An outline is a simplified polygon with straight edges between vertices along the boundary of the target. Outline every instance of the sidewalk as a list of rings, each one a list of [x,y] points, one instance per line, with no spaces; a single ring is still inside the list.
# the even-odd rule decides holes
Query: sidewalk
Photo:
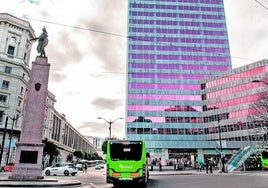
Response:
[[[81,182],[76,180],[57,180],[52,177],[47,177],[46,176],[44,180],[36,181],[11,181],[6,178],[12,173],[8,172],[0,172],[0,187],[62,187],[60,186],[67,187],[77,187],[81,186]],[[154,167],[153,171],[149,171],[150,176],[154,176],[173,175],[248,175],[257,174],[261,175],[268,176],[268,171],[263,171],[265,170],[259,171],[236,171],[229,173],[219,173],[218,170],[214,170],[212,174],[210,173],[206,174],[206,170],[198,171],[197,169],[187,168],[184,170],[179,170],[175,171],[173,166],[162,166],[162,171],[159,171],[159,170],[158,166],[154,166]],[[102,172],[104,171],[99,171]]]
[[[159,167],[157,166],[153,166],[153,171],[152,171],[150,166],[149,168],[149,172],[150,176],[165,175],[189,175],[193,174],[191,175],[197,174],[195,175],[201,174],[199,175],[203,174],[207,174],[206,173],[205,171],[201,171],[201,172],[196,169],[188,168],[187,168],[183,170],[174,170],[174,167],[172,166],[162,166],[162,171],[159,171]],[[217,171],[214,172],[218,173]]]
[[[159,167],[158,166],[154,166],[153,171],[150,170],[150,167],[149,168],[150,171],[149,172],[150,176],[168,175],[207,175],[206,170],[202,170],[201,173],[199,170],[190,168],[187,168],[183,170],[179,170],[175,171],[173,166],[162,166],[162,171],[159,171]],[[218,169],[213,169],[213,175],[233,175],[252,174],[256,174],[267,175],[268,177],[268,171],[261,170],[257,171],[236,171],[228,173],[220,173],[219,174]],[[209,176],[212,173],[208,173]]]
[[[10,180],[9,181],[8,176],[12,174],[9,172],[0,172],[0,187],[60,187],[64,186],[65,187],[80,186],[81,184],[81,182],[77,180],[57,180],[53,178],[44,177],[44,179],[36,180]],[[4,175],[6,176],[3,176]]]

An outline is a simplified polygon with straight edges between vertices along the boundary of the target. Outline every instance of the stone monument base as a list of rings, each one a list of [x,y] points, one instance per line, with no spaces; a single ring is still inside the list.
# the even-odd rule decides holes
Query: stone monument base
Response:
[[[41,144],[25,143],[17,143],[17,149],[16,153],[20,155],[16,155],[16,161],[19,161],[19,163],[15,165],[13,170],[11,176],[8,177],[8,179],[17,180],[37,180],[44,179],[42,171],[42,156],[44,144],[40,143]]]

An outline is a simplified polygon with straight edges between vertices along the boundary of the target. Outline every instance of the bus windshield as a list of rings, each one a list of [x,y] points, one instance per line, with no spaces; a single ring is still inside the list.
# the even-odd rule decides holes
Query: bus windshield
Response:
[[[263,159],[268,159],[268,151],[262,151],[262,155]]]
[[[116,142],[111,142],[110,147],[110,154],[111,160],[134,160],[136,161],[141,160],[142,154],[142,142],[138,141],[135,142],[131,141],[122,142],[118,142],[114,141]]]

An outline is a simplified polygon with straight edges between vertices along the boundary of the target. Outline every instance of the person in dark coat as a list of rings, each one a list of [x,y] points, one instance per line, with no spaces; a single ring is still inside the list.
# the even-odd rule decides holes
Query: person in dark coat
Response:
[[[159,166],[159,171],[162,171],[162,166],[161,159],[160,157],[158,162]]]
[[[210,173],[213,173],[213,162],[214,164],[213,160],[210,160],[209,163],[209,169]]]
[[[206,172],[208,175],[209,164],[209,160],[207,158],[205,161],[205,166]]]

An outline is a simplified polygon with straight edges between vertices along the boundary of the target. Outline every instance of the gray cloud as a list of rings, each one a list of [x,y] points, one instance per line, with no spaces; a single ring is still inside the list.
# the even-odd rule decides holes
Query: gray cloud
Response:
[[[58,83],[64,81],[62,80],[66,80],[67,76],[66,74],[62,74],[61,72],[57,72],[56,70],[50,70],[49,81],[49,82],[53,82]]]
[[[80,92],[76,91],[67,91],[69,92],[65,92],[64,95],[69,96],[76,96],[80,94]]]
[[[124,101],[119,99],[115,99],[101,98],[98,98],[94,99],[91,103],[96,109],[100,109],[115,110],[124,104]]]
[[[56,35],[60,37],[56,40],[51,39],[49,43],[50,46],[49,51],[49,57],[53,57],[52,58],[54,62],[54,66],[56,69],[61,68],[61,69],[67,65],[69,64],[78,63],[83,60],[84,56],[81,49],[80,49],[78,44],[75,42],[74,33],[67,32],[64,30],[62,30]]]
[[[92,6],[96,7],[94,14],[89,16],[90,13],[86,14],[76,14],[77,20],[73,25],[78,27],[92,29],[99,31],[103,31],[111,34],[106,34],[73,28],[52,24],[43,23],[46,25],[49,37],[49,43],[46,52],[49,58],[51,65],[51,69],[61,70],[69,64],[77,64],[83,60],[87,56],[95,56],[98,60],[98,61],[107,72],[117,72],[125,70],[125,66],[126,46],[123,42],[126,42],[126,38],[114,36],[113,34],[126,35],[126,21],[127,9],[123,8],[127,3],[123,0],[116,1],[103,1],[91,3],[87,2],[82,6]],[[63,74],[65,73],[51,72],[50,80],[58,83],[67,77]],[[40,13],[41,17],[45,20],[51,21],[51,13],[47,10],[42,10]],[[84,46],[79,45],[77,38],[81,38],[89,43],[83,41],[83,45],[88,45],[88,48]],[[40,34],[39,31],[35,31],[37,36]],[[57,26],[57,33],[54,33],[56,28]],[[104,10],[106,14],[102,14]],[[93,67],[95,62],[92,62]],[[114,11],[119,10],[121,11]]]
[[[88,73],[88,76],[95,78],[102,78],[103,76],[101,74],[97,73]]]
[[[96,122],[90,121],[88,122],[83,122],[79,125],[75,127],[80,131],[78,132],[80,132],[84,133],[82,134],[84,135],[90,135],[95,134],[100,135],[104,135],[106,134],[108,138],[108,126],[106,127],[104,127],[104,123],[106,122]],[[97,120],[97,117],[96,118]]]
[[[67,66],[70,64],[79,64],[83,59],[85,55],[86,54],[83,54],[81,49],[79,49],[79,46],[72,37],[73,35],[65,31],[61,31],[58,35],[60,39],[57,39],[49,38],[49,43],[47,48],[46,53],[48,57],[48,60],[51,65],[51,68],[50,81],[57,82],[57,83],[63,81],[67,77],[62,70]]]
[[[40,10],[40,15],[45,18],[52,16],[51,15],[50,11],[48,10],[42,10],[41,12]]]
[[[94,129],[98,129],[102,123],[94,122],[95,121],[90,121],[88,122],[81,122],[81,124],[77,126],[76,127],[80,129],[90,129],[88,130]],[[96,118],[97,120],[97,117]]]
[[[123,49],[116,42],[117,39],[110,37],[99,36],[101,35],[99,34],[94,34],[94,45],[92,46],[92,50],[95,56],[97,56],[97,57],[103,65],[103,68],[107,70],[108,71],[115,71],[122,70],[123,68],[120,63],[121,61],[121,56],[120,51]]]
[[[107,123],[103,121],[97,122],[90,121],[88,122],[83,122],[79,125],[75,127],[80,131],[78,132],[83,132],[83,135],[105,135],[101,137],[108,137],[109,135],[109,131],[108,127],[109,127]],[[116,133],[121,133],[123,137],[125,127],[122,123],[123,119],[121,122],[119,121],[114,124],[113,125],[111,131],[113,137],[115,134]]]
[[[233,59],[232,63],[233,67],[237,67],[251,63],[259,60],[264,58],[265,51],[262,49],[267,48],[262,44],[266,44],[268,31],[266,26],[267,22],[265,17],[267,17],[267,10],[266,10],[254,1],[247,1],[245,4],[244,0],[238,0],[234,1],[224,0],[227,22],[229,38],[231,53]]]
[[[84,26],[84,27],[93,29],[97,31],[101,31],[106,32],[111,34],[106,34],[99,32],[90,32],[91,44],[92,44],[91,49],[93,54],[99,59],[102,64],[103,68],[108,71],[117,71],[123,69],[122,62],[122,58],[126,53],[126,47],[121,44],[128,39],[122,37],[114,36],[113,34],[125,35],[126,25],[125,26],[126,21],[126,10],[122,10],[123,1],[101,1],[97,7],[96,14],[89,18],[87,17],[82,18],[78,22]],[[120,9],[121,13],[120,15],[117,11],[114,11]],[[122,18],[125,18],[124,22]],[[105,14],[102,12],[105,11]]]

